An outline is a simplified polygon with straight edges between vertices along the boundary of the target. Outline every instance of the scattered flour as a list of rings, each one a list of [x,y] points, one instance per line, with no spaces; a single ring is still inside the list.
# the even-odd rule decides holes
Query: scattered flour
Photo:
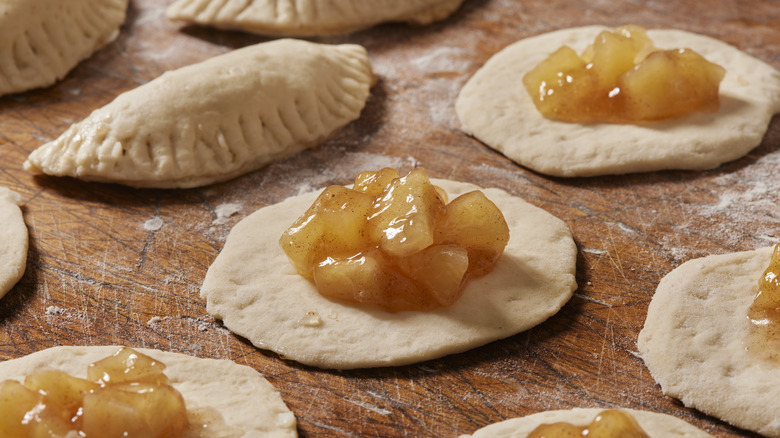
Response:
[[[211,223],[215,225],[220,225],[224,224],[228,222],[228,218],[232,216],[242,210],[243,206],[241,203],[225,203],[217,206],[215,210],[217,218]]]
[[[159,217],[156,216],[151,219],[147,220],[143,225],[144,229],[148,231],[157,231],[161,229],[164,223],[163,219]]]
[[[55,315],[61,315],[66,313],[66,309],[56,306],[48,306],[45,311],[46,315],[50,316]]]

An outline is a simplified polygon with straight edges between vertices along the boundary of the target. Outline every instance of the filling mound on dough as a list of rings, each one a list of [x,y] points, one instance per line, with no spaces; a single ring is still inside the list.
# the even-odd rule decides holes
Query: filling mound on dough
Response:
[[[751,338],[748,349],[752,353],[766,359],[780,362],[780,242],[775,247],[768,267],[758,281],[758,291],[748,311],[748,318],[751,323]]]
[[[589,425],[583,426],[576,426],[566,422],[561,422],[541,425],[532,431],[527,438],[574,438],[578,437],[599,438],[649,438],[649,436],[641,427],[631,414],[627,412],[615,409],[608,409],[599,413]]]
[[[509,239],[509,229],[501,210],[480,191],[465,193],[448,203],[447,195],[442,189],[431,184],[424,168],[416,168],[402,178],[395,169],[386,168],[376,172],[364,172],[358,175],[352,188],[329,186],[314,203],[280,238],[280,245],[296,267],[299,274],[314,281],[320,294],[326,297],[350,302],[374,304],[393,312],[408,310],[429,310],[450,305],[459,298],[467,279],[484,275],[493,269]]]
[[[719,109],[719,86],[725,75],[725,69],[708,61],[691,49],[658,50],[642,28],[633,24],[600,33],[592,44],[580,56],[568,46],[562,46],[523,77],[523,83],[537,108],[544,117],[569,122],[590,122],[633,123],[666,119],[684,115],[695,111],[714,112]]]
[[[6,380],[0,383],[0,436],[12,438],[44,437],[51,438],[171,438],[184,437],[190,426],[184,400],[179,392],[171,386],[168,378],[164,373],[165,365],[130,348],[123,348],[113,355],[88,365],[86,379],[74,377],[62,371],[51,369],[40,369],[27,376],[24,381]]]

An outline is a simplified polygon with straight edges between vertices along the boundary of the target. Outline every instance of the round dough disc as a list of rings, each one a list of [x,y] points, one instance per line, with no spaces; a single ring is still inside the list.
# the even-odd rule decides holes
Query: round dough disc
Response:
[[[694,113],[678,118],[639,125],[598,123],[584,124],[560,122],[544,118],[537,110],[522,83],[522,77],[555,50],[566,44],[580,54],[605,27],[590,26],[561,30],[521,40],[507,47],[490,59],[467,83],[459,94],[456,104],[456,111],[465,131],[520,164],[543,174],[566,177],[629,173],[669,169],[708,169],[738,158],[760,144],[773,114],[780,112],[780,73],[767,64],[723,42],[704,36],[677,30],[648,30],[648,36],[660,49],[691,48],[709,60],[728,70],[720,88],[721,108],[717,113]]]
[[[139,348],[133,348],[137,351],[157,359],[166,365],[165,373],[173,385],[183,396],[188,409],[207,408],[216,410],[221,416],[227,427],[244,429],[243,438],[297,438],[296,420],[294,415],[287,407],[279,394],[269,382],[253,369],[230,361],[200,358],[177,353]],[[84,379],[89,364],[113,354],[121,347],[115,346],[58,346],[16,359],[0,362],[0,379],[23,381],[24,377],[41,368],[53,368]]]
[[[209,313],[222,321],[231,331],[248,339],[257,347],[274,351],[286,358],[317,367],[343,369],[401,365],[422,361],[468,350],[531,328],[557,312],[569,299],[575,289],[576,247],[566,224],[548,213],[498,189],[482,190],[502,211],[510,228],[510,240],[499,263],[490,274],[470,281],[460,299],[452,306],[434,311],[389,313],[375,306],[350,304],[329,300],[320,295],[313,284],[299,275],[278,244],[281,235],[314,201],[318,193],[302,195],[259,210],[237,224],[228,237],[224,248],[209,269],[201,290]],[[470,184],[440,180],[431,180],[447,191],[451,200],[463,193],[480,188]]]
[[[4,187],[0,187],[0,224],[4,224],[0,230],[0,299],[19,281],[25,271],[28,246],[28,232],[23,219],[22,213],[18,205],[21,198],[18,194]]]
[[[780,397],[780,367],[774,364],[752,359],[745,350],[749,327],[747,312],[757,291],[758,280],[769,265],[772,247],[751,251],[709,256],[684,263],[664,277],[659,284],[649,307],[645,324],[639,335],[638,349],[653,377],[660,385],[665,394],[679,399],[686,405],[745,429],[753,430],[766,436],[780,437],[780,419],[777,415],[776,404]]]
[[[523,417],[511,419],[490,425],[478,430],[472,435],[463,435],[459,438],[524,438],[540,425],[558,422],[565,422],[579,426],[590,424],[597,414],[604,410],[600,408],[575,408],[577,409],[547,411]],[[680,419],[664,414],[638,410],[624,409],[634,417],[646,433],[652,438],[672,438],[676,437],[697,438],[711,437],[711,435],[699,429]]]

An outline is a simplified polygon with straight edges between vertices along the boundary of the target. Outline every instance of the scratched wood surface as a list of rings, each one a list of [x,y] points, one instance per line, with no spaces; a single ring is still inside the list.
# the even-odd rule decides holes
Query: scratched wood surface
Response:
[[[379,80],[361,117],[323,146],[229,182],[198,189],[174,191],[144,190],[29,175],[20,168],[27,154],[123,91],[134,88],[169,70],[239,47],[268,40],[258,36],[173,24],[163,18],[166,0],[132,0],[120,38],[71,71],[65,80],[47,89],[0,98],[0,184],[20,193],[31,240],[26,275],[0,303],[0,360],[11,359],[54,345],[128,344],[227,359],[256,368],[275,385],[298,418],[300,435],[307,437],[453,437],[497,421],[549,409],[620,406],[648,409],[677,415],[718,436],[751,436],[664,396],[636,354],[636,339],[655,286],[664,274],[690,258],[767,246],[778,240],[780,188],[780,120],[774,119],[762,145],[741,159],[705,173],[673,171],[611,177],[559,179],[542,176],[517,165],[460,132],[452,105],[461,86],[492,54],[518,39],[561,28],[591,24],[675,27],[720,38],[780,69],[780,3],[775,0],[634,1],[516,0],[470,0],[449,20],[423,29],[393,24],[349,35],[316,39],[328,43],[354,42],[367,47]],[[355,171],[390,166],[405,170],[424,165],[432,175],[503,188],[558,216],[570,226],[578,246],[577,292],[561,312],[532,330],[465,353],[406,367],[338,372],[307,368],[251,346],[209,316],[197,294],[202,280],[233,225],[258,208],[313,188],[350,182]]]

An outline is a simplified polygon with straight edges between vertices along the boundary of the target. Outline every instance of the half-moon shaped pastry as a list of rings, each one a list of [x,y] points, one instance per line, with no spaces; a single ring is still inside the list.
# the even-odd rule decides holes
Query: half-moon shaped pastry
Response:
[[[19,92],[50,85],[61,79],[81,61],[118,36],[120,26],[124,22],[128,0],[0,0],[0,95]]]
[[[229,29],[236,29],[264,35],[285,36],[309,36],[347,33],[371,27],[384,22],[406,22],[419,25],[425,25],[446,18],[459,7],[463,0],[266,0],[177,0],[166,10],[169,19]]]
[[[25,272],[28,248],[28,231],[24,222],[22,213],[18,205],[20,198],[18,194],[4,187],[0,187],[0,223],[2,227],[0,231],[0,299],[18,282]]]
[[[295,40],[280,40],[246,47],[197,64],[166,73],[153,81],[120,95],[112,102],[72,126],[58,138],[34,150],[24,164],[26,170],[58,176],[70,176],[86,180],[118,183],[136,187],[183,188],[200,186],[233,178],[321,143],[337,130],[358,117],[368,97],[374,78],[365,49],[356,45],[324,45]]]

